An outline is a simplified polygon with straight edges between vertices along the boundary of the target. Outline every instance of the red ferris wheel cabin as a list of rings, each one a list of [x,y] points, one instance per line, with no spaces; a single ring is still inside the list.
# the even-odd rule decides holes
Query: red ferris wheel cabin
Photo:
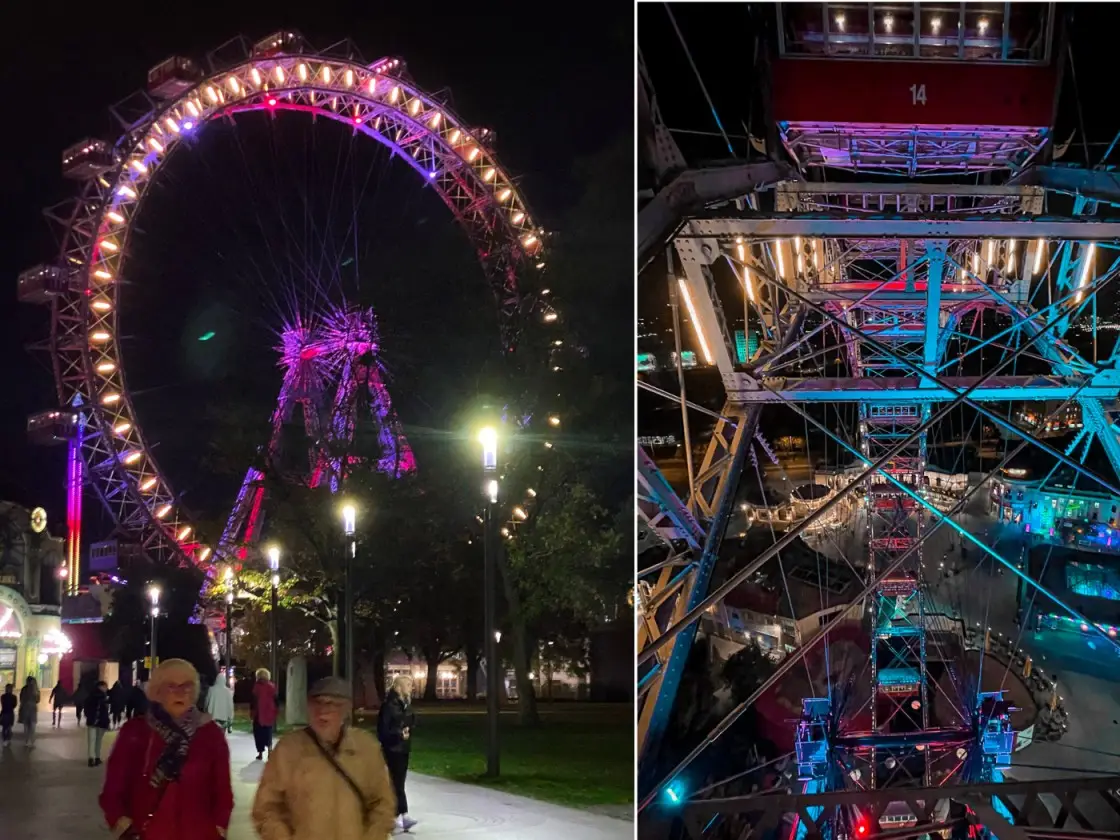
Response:
[[[802,167],[824,166],[908,176],[1023,168],[1048,142],[1055,110],[1059,62],[1054,61],[1056,21],[1055,3],[867,4],[837,3],[778,4],[778,54],[773,62],[772,112],[785,148]]]

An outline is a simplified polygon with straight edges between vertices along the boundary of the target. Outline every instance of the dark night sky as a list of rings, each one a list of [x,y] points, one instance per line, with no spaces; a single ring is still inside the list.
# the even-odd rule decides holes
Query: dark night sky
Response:
[[[46,363],[24,349],[47,333],[46,311],[15,301],[15,278],[22,269],[54,258],[54,238],[40,211],[72,194],[59,172],[61,150],[86,136],[115,137],[106,108],[143,86],[147,70],[171,54],[200,55],[239,33],[255,40],[281,28],[296,28],[317,46],[351,37],[369,62],[385,54],[404,58],[415,81],[430,93],[450,87],[453,107],[466,122],[495,130],[499,160],[515,175],[542,225],[556,230],[586,187],[578,180],[576,163],[632,136],[632,10],[622,2],[609,14],[598,8],[595,26],[570,11],[549,12],[510,2],[486,2],[441,16],[428,7],[368,3],[326,13],[284,12],[284,4],[270,4],[272,19],[251,15],[236,4],[167,5],[149,15],[116,11],[83,17],[56,15],[21,25],[21,37],[8,40],[3,77],[26,95],[24,115],[2,137],[4,244],[0,257],[8,287],[0,313],[0,332],[6,373],[0,406],[0,498],[45,505],[56,523],[62,514],[63,451],[30,447],[24,440],[26,415],[54,405],[53,381]],[[251,280],[251,264],[278,241],[251,223],[256,202],[277,222],[303,218],[294,193],[322,176],[352,182],[372,172],[373,186],[360,196],[332,199],[324,188],[316,211],[320,220],[331,200],[360,220],[361,298],[379,309],[389,368],[400,375],[394,399],[406,423],[431,424],[452,408],[433,391],[440,379],[459,380],[493,335],[494,307],[470,248],[441,203],[399,162],[389,166],[375,143],[353,144],[348,133],[331,124],[314,131],[294,115],[281,115],[273,127],[256,114],[237,127],[212,126],[192,153],[169,161],[165,187],[143,210],[134,266],[158,284],[127,290],[121,312],[126,367],[148,437],[162,440],[159,452],[176,487],[200,481],[193,435],[206,434],[205,405],[252,379],[250,398],[265,406],[278,381],[268,337],[268,307],[249,312],[263,288]],[[298,272],[295,263],[280,256],[277,271]],[[213,329],[218,335],[202,346],[193,337]],[[619,312],[619,323],[631,323],[630,310]],[[290,183],[280,183],[283,173],[295,171]]]

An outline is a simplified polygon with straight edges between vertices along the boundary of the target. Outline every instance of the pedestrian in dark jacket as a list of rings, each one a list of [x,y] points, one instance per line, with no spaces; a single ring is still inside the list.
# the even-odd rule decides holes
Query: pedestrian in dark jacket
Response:
[[[148,699],[139,681],[136,681],[128,692],[126,702],[126,714],[128,719],[146,714],[148,707]]]
[[[126,699],[126,690],[121,682],[117,680],[109,691],[110,710],[112,721],[112,725],[114,728],[119,726],[125,709]]]
[[[52,690],[49,696],[49,700],[52,706],[52,727],[61,726],[63,718],[63,711],[68,699],[68,694],[60,680]]]
[[[87,741],[88,767],[101,766],[101,747],[105,732],[110,729],[110,708],[109,689],[107,683],[101,681],[96,684],[87,696],[84,708],[87,725]]]
[[[86,677],[82,677],[76,690],[72,698],[74,703],[77,722],[80,725],[86,701],[92,688]]]
[[[396,677],[380,709],[378,719],[378,735],[397,799],[397,811],[396,826],[398,831],[408,831],[417,824],[416,820],[409,817],[405,787],[411,744],[411,731],[414,725],[415,717],[411,704],[412,681],[410,677],[401,675]]]
[[[38,707],[41,700],[41,693],[36,679],[29,676],[19,695],[18,721],[24,725],[25,746],[29,748],[34,747],[38,713]]]
[[[15,715],[18,699],[14,692],[14,685],[10,683],[5,685],[4,692],[0,697],[0,740],[5,748],[10,746],[13,728],[15,721]]]

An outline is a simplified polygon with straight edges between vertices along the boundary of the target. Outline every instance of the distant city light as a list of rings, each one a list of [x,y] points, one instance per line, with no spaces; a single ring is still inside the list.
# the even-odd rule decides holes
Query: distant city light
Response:
[[[200,336],[198,340],[202,342],[208,341],[212,339],[215,335],[215,331],[208,331]]]

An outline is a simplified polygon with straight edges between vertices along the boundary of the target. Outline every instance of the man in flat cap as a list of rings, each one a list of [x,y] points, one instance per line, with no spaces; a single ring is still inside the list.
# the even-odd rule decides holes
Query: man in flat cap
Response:
[[[348,682],[335,676],[319,680],[309,690],[309,727],[285,734],[278,742],[266,765],[253,804],[252,819],[261,840],[384,840],[394,828],[396,808],[393,788],[378,740],[370,733],[349,727],[352,692]]]

